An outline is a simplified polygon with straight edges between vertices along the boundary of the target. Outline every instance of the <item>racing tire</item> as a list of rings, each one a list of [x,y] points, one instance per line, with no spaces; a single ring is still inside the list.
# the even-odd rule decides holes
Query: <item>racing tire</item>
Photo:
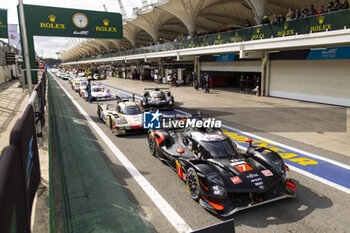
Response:
[[[109,118],[109,126],[112,131],[113,129],[113,123],[111,118]]]
[[[101,110],[99,106],[98,109],[97,113],[98,117],[102,120],[101,114]]]
[[[155,141],[151,133],[148,135],[148,139],[149,147],[151,155],[156,156],[156,146]]]
[[[186,187],[190,196],[193,200],[197,201],[199,200],[200,190],[199,182],[197,174],[194,168],[190,167],[187,171],[186,180]]]

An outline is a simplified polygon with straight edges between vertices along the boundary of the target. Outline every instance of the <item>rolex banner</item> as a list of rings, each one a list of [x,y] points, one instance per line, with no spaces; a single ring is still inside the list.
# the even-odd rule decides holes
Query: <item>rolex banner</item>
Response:
[[[1,9],[0,10],[0,38],[6,38],[6,39],[8,38],[8,34],[7,19],[7,10]]]
[[[29,35],[46,36],[78,37],[89,38],[119,39],[123,38],[123,31],[122,18],[121,14],[117,13],[84,10],[41,6],[31,5],[24,5],[26,25],[27,25],[27,31]]]

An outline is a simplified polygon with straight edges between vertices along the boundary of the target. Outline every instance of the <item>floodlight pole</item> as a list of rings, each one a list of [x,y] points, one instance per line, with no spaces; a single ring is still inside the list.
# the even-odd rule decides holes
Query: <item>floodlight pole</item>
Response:
[[[24,52],[24,56],[26,67],[26,71],[28,87],[29,95],[31,95],[32,91],[32,83],[31,70],[30,63],[29,52],[27,36],[25,20],[24,13],[23,0],[19,0],[19,14],[21,29],[21,33],[22,41]]]

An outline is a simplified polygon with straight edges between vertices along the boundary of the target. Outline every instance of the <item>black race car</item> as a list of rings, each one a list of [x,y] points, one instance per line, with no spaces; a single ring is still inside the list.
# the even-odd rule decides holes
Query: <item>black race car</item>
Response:
[[[244,209],[279,200],[284,198],[295,197],[296,186],[291,179],[287,178],[287,173],[289,169],[284,163],[282,158],[275,152],[269,149],[261,147],[256,147],[251,145],[251,139],[247,139],[250,145],[246,153],[242,153],[238,152],[236,144],[223,133],[220,129],[206,128],[193,128],[173,129],[154,129],[149,130],[148,137],[149,147],[152,154],[168,164],[172,168],[177,171],[178,176],[186,182],[186,186],[191,198],[199,202],[202,207],[214,213],[225,217]]]
[[[174,108],[174,98],[168,88],[147,88],[143,89],[145,90],[144,94],[141,100],[141,106],[146,110],[154,109],[165,110],[169,110]]]

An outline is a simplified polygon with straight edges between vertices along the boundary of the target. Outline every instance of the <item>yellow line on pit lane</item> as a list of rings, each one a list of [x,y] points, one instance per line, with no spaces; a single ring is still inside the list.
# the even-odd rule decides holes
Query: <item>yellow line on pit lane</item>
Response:
[[[300,157],[300,155],[293,153],[288,153],[283,149],[272,143],[267,141],[255,139],[253,142],[254,142],[254,146],[261,147],[265,147],[269,149],[278,153],[281,157],[290,161],[293,162],[297,163],[304,166],[311,165],[317,165],[318,161],[303,157]],[[228,130],[224,129],[222,131],[230,138],[234,140],[235,142],[240,144],[242,143],[246,143],[245,140],[248,136],[241,135],[235,132],[232,132]]]

